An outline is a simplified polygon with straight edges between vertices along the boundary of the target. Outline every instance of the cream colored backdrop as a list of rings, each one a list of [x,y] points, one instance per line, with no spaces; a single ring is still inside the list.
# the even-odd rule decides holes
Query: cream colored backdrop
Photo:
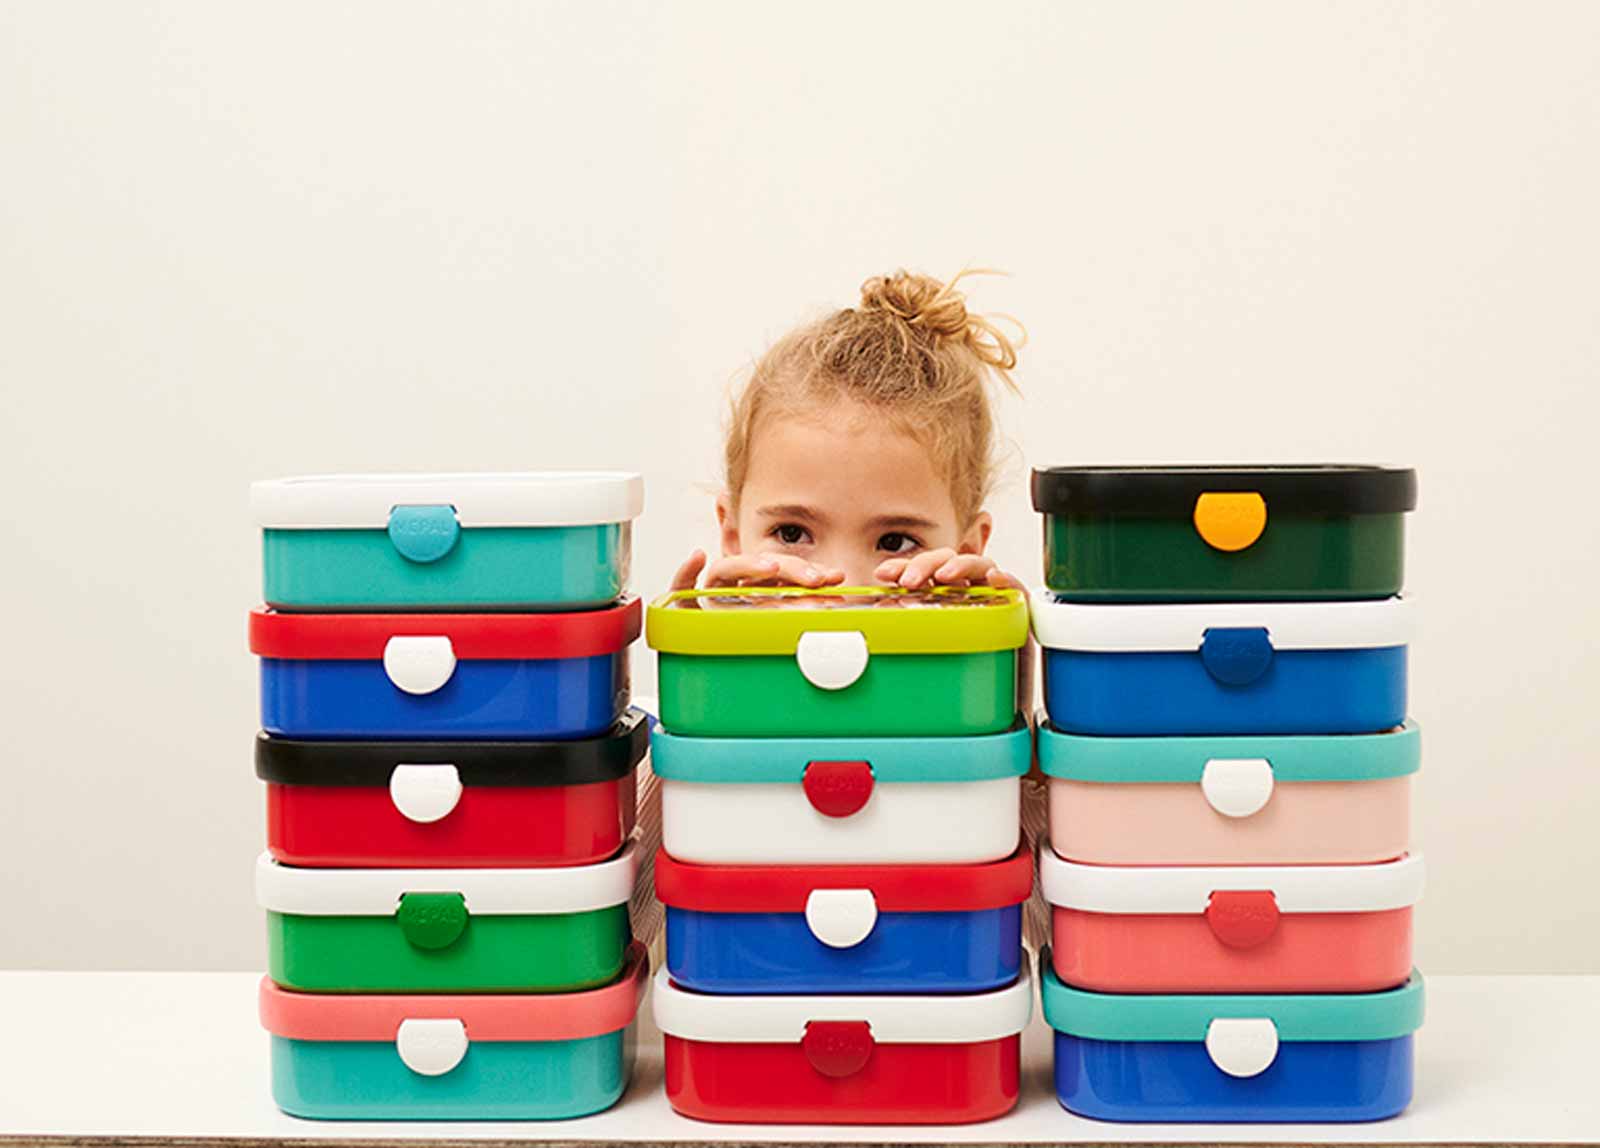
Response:
[[[1005,422],[1026,461],[1393,459],[1421,468],[1409,582],[1426,613],[1412,674],[1427,749],[1415,829],[1433,867],[1417,954],[1430,971],[1600,971],[1600,753],[1595,429],[1599,406],[1600,4],[1549,2],[996,4],[82,3],[0,4],[0,513],[4,513],[0,677],[0,966],[252,968],[264,960],[249,878],[262,833],[262,796],[249,764],[255,694],[243,623],[259,579],[244,489],[252,477],[343,469],[633,467],[648,476],[635,582],[655,591],[691,544],[709,544],[722,389],[769,337],[821,307],[849,304],[862,277],[903,264],[945,274],[971,262],[1012,272],[978,287],[976,304],[1016,313],[1033,332]],[[994,506],[1004,562],[1035,577],[1040,547],[1019,461]]]

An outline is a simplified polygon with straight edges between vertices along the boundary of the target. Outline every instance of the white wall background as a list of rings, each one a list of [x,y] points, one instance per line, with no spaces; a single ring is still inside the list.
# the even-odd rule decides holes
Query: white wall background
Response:
[[[1600,971],[1600,780],[1594,472],[1600,332],[1600,4],[1547,2],[998,4],[209,3],[97,4],[40,1],[0,6],[0,578],[5,656],[0,659],[0,966],[253,968],[264,960],[249,880],[264,804],[248,758],[256,695],[243,622],[259,581],[244,488],[253,477],[344,469],[634,467],[648,476],[637,584],[655,591],[691,544],[709,544],[722,390],[769,338],[820,308],[849,304],[862,277],[903,264],[945,274],[969,262],[1008,269],[974,303],[1017,313],[1033,331],[1006,423],[1028,462],[1206,459],[1397,460],[1421,468],[1409,577],[1427,615],[1414,658],[1414,707],[1427,731],[1416,832],[1433,865],[1418,958],[1431,971]],[[1033,576],[1039,538],[1019,467],[995,503],[1000,557]]]

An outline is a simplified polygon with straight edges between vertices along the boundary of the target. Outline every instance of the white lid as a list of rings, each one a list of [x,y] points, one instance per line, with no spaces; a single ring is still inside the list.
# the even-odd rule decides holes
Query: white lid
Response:
[[[254,482],[250,491],[252,513],[258,527],[313,529],[344,528],[387,528],[392,508],[403,505],[451,505],[461,527],[575,526],[625,522],[640,516],[643,506],[643,479],[633,472],[528,472],[514,473],[375,474],[311,476]]]
[[[1274,649],[1335,649],[1392,647],[1410,643],[1413,632],[1412,601],[1399,597],[1369,601],[1315,602],[1114,604],[1060,602],[1048,590],[1032,591],[1030,606],[1034,635],[1044,648],[1087,652],[1198,651],[1208,628],[1265,628]]]
[[[386,916],[395,912],[404,893],[461,893],[469,913],[485,915],[521,915],[583,912],[611,907],[631,900],[638,865],[632,842],[616,857],[597,865],[536,869],[327,869],[299,868],[278,864],[266,853],[257,860],[255,884],[258,903],[263,909],[287,914],[313,916]]]
[[[1004,989],[974,994],[928,995],[712,995],[686,991],[673,984],[665,967],[657,973],[652,996],[655,1022],[664,1034],[696,1041],[747,1043],[792,1043],[802,1041],[809,1021],[867,1021],[874,1042],[953,1044],[995,1040],[1022,1032],[1032,1015],[1033,989],[1026,961],[1020,979]]]
[[[1214,891],[1271,891],[1281,912],[1324,913],[1378,911],[1410,907],[1420,899],[1424,878],[1423,858],[1418,854],[1382,864],[1242,867],[1130,867],[1083,865],[1063,860],[1046,847],[1040,855],[1040,885],[1046,899],[1053,905],[1084,911],[1118,914],[1196,914],[1204,912]]]

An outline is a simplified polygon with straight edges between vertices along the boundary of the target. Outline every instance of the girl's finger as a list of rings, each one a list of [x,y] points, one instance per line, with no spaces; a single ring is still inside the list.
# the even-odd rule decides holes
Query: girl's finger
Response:
[[[813,588],[838,584],[844,580],[844,572],[818,566],[797,555],[786,554],[767,556],[775,559],[776,567],[773,577],[777,583]]]
[[[693,589],[701,571],[705,568],[707,557],[704,551],[696,549],[680,566],[672,577],[671,590],[676,591]]]
[[[938,568],[932,575],[933,580],[940,585],[960,585],[964,586],[983,581],[994,567],[994,561],[981,555],[966,554],[955,556]]]
[[[730,587],[748,584],[760,584],[774,577],[778,569],[778,565],[774,557],[769,555],[730,555],[718,559],[710,564],[706,571],[705,583],[709,587]]]
[[[993,567],[987,572],[986,579],[988,585],[997,589],[1012,589],[1021,591],[1025,589],[1020,580],[997,567]]]
[[[898,581],[909,560],[901,558],[893,558],[884,561],[875,569],[873,577],[877,581],[892,584]]]
[[[951,548],[941,548],[916,555],[910,559],[898,580],[900,586],[909,589],[917,589],[927,584],[936,570],[956,555]]]

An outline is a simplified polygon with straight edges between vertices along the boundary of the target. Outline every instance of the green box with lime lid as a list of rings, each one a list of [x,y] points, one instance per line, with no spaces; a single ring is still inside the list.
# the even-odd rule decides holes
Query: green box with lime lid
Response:
[[[627,909],[638,869],[631,843],[613,859],[596,865],[539,869],[316,869],[285,866],[263,854],[256,866],[256,898],[268,916],[269,975],[277,984],[300,991],[400,993],[565,992],[605,985],[620,973],[631,936]]]
[[[1404,518],[1416,505],[1416,474],[1412,469],[1347,465],[1204,466],[1056,467],[1034,469],[1031,486],[1034,507],[1044,515],[1045,580],[1049,591],[1073,601],[1373,600],[1398,594],[1403,584]]]
[[[647,610],[646,641],[658,654],[661,724],[675,735],[694,737],[893,736],[967,736],[1004,732],[1016,718],[1017,651],[1027,638],[1028,605],[1022,592],[981,587],[911,591],[889,588],[851,587],[817,590],[779,587],[682,590],[658,598]]]

